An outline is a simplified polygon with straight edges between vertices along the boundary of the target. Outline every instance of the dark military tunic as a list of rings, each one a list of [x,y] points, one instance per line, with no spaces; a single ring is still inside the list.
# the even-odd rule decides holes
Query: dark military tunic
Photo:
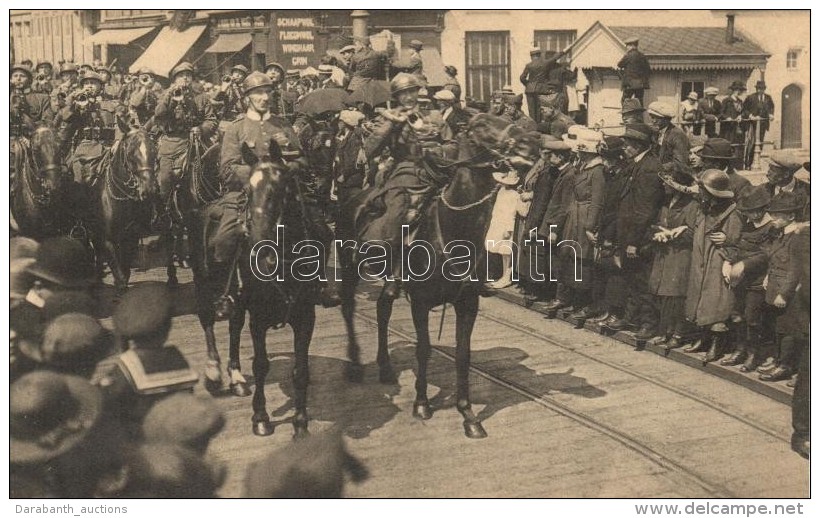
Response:
[[[370,48],[365,48],[355,53],[351,58],[350,68],[351,78],[348,88],[349,91],[355,91],[363,86],[367,83],[373,80],[385,79],[386,71],[386,66],[389,64],[390,56],[387,52],[376,51]]]

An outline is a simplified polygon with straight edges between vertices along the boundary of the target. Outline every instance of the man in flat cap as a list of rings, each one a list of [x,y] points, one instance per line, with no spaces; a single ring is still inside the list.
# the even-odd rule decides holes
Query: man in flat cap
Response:
[[[658,101],[649,104],[647,112],[651,121],[651,125],[657,132],[657,142],[659,149],[658,158],[664,171],[669,172],[677,171],[688,172],[689,152],[689,140],[685,132],[673,124],[672,120],[675,116],[675,109],[672,105]]]
[[[419,80],[422,85],[426,86],[427,82],[427,79],[423,71],[423,60],[420,53],[423,48],[423,44],[420,40],[414,39],[409,44],[410,49],[410,54],[407,65],[403,67],[403,71],[415,75]]]
[[[770,154],[768,169],[766,174],[768,190],[773,197],[783,192],[791,192],[797,195],[803,208],[798,215],[797,221],[810,221],[810,184],[796,179],[795,174],[803,165],[799,158],[790,150],[775,150]]]
[[[536,122],[541,122],[541,114],[540,110],[542,103],[539,99],[539,96],[546,95],[550,93],[548,85],[552,71],[560,66],[556,63],[565,54],[561,53],[554,53],[547,59],[545,59],[540,48],[533,48],[530,52],[531,62],[527,64],[519,79],[525,87],[525,92],[527,99],[528,109],[530,118]]]
[[[722,107],[721,102],[715,98],[719,92],[718,88],[711,86],[704,89],[704,98],[698,102],[700,115],[705,124],[705,132],[707,137],[712,138],[717,136],[716,126],[722,112]],[[700,129],[697,125],[695,132],[696,135],[701,135]]]
[[[639,41],[637,37],[629,37],[624,42],[627,49],[626,53],[618,63],[616,67],[622,70],[622,81],[623,99],[634,97],[639,99],[643,105],[644,90],[649,88],[650,67],[649,62],[645,55],[638,50],[638,43]]]

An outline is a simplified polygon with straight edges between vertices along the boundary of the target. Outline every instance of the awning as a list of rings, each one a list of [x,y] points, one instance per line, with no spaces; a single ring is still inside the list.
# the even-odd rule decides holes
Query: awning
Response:
[[[220,34],[217,39],[205,52],[210,53],[236,53],[240,51],[250,44],[252,40],[252,35],[245,33],[239,34]]]
[[[163,28],[148,48],[131,66],[129,71],[136,74],[140,68],[145,67],[151,68],[157,75],[168,77],[171,70],[175,67],[201,36],[206,29],[205,25],[189,26],[185,31],[178,31],[168,27]]]
[[[109,45],[126,45],[143,36],[155,29],[155,27],[147,27],[143,28],[115,29],[108,29],[99,31],[86,40],[91,44],[100,45],[104,44]]]

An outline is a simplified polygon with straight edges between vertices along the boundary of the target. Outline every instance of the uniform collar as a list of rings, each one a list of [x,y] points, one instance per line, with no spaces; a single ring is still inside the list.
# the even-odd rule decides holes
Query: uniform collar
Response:
[[[271,116],[270,112],[266,112],[263,114],[259,114],[256,110],[252,109],[248,109],[246,113],[246,118],[253,121],[265,121],[269,120]]]

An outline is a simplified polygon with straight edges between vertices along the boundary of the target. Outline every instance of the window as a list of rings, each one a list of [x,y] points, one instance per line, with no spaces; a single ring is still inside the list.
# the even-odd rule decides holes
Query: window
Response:
[[[126,19],[150,17],[161,15],[165,12],[161,10],[101,10],[101,22]]]
[[[687,98],[690,92],[694,91],[698,93],[698,98],[701,99],[704,97],[705,81],[683,81],[681,84],[680,99],[681,101]]]
[[[559,52],[565,49],[575,41],[576,37],[577,31],[573,30],[542,30],[534,32],[534,46],[544,50],[554,51]]]
[[[506,31],[496,31],[492,32],[466,32],[466,95],[475,99],[489,100],[493,92],[510,83],[510,33]]]
[[[787,69],[798,69],[798,64],[799,58],[801,54],[801,49],[797,48],[793,48],[788,51],[786,61],[786,65]]]

